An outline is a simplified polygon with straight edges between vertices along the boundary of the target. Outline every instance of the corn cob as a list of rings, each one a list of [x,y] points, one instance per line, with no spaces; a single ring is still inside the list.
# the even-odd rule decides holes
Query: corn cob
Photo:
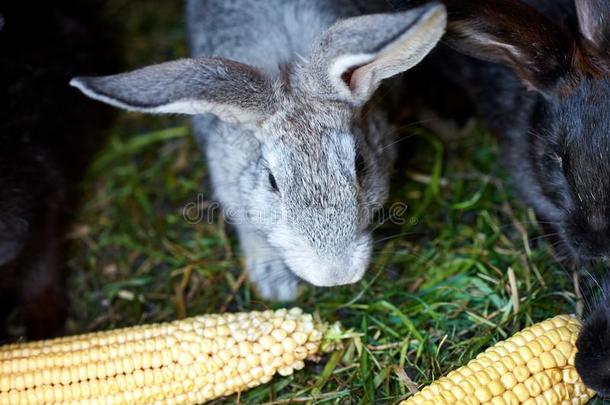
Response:
[[[282,375],[288,375],[304,367],[304,360],[318,352],[326,325],[315,322],[312,316],[296,309],[219,315],[207,315],[174,322],[136,327],[30,343],[17,343],[0,348],[0,405],[33,404],[195,404],[238,392],[268,382],[276,372]]]
[[[571,405],[584,404],[594,396],[594,392],[585,387],[577,373],[574,364],[576,349],[575,344],[580,327],[579,321],[574,317],[563,315],[538,323],[519,332],[507,340],[498,343],[479,355],[465,366],[451,372],[401,403],[401,405],[416,405],[450,404],[463,405],[478,404],[509,405],[518,404]]]

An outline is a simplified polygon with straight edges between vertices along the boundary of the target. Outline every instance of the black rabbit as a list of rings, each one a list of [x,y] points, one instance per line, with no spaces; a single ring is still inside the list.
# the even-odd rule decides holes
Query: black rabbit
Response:
[[[511,172],[514,184],[526,202],[534,208],[542,223],[560,237],[559,253],[577,262],[610,257],[610,2],[602,0],[531,0],[524,2],[517,0],[446,0],[450,15],[448,32],[443,41],[459,52],[442,45],[420,68],[429,78],[432,71],[463,89],[475,106],[478,114],[499,137],[503,160]]]
[[[525,201],[534,208],[542,223],[559,237],[559,252],[577,263],[610,258],[610,2],[606,0],[493,0],[447,0],[449,24],[445,42],[458,52],[441,46],[422,69],[432,68],[468,94],[479,115],[498,136],[504,161],[511,173],[513,182]],[[610,300],[604,299],[585,324],[578,343],[577,369],[587,385],[602,394],[610,394]]]
[[[74,202],[72,187],[79,179],[92,153],[101,140],[101,132],[111,112],[83,99],[68,84],[70,77],[79,71],[97,72],[115,67],[107,65],[106,60],[114,60],[111,37],[113,30],[101,25],[98,15],[103,1],[60,0],[29,2],[5,2],[0,8],[0,46],[1,52],[0,75],[5,93],[0,114],[0,336],[6,337],[5,320],[17,305],[29,338],[40,338],[52,336],[61,331],[66,313],[62,276],[62,252],[66,219]]]

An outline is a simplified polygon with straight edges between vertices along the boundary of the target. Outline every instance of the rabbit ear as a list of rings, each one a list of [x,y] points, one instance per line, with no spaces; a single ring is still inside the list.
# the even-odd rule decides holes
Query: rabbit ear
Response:
[[[555,24],[535,9],[519,0],[448,0],[447,4],[450,16],[446,41],[458,50],[478,58],[503,63],[511,67],[525,83],[542,92],[554,93],[571,70],[571,59],[575,46],[575,39],[571,33]]]
[[[335,24],[319,38],[313,48],[311,63],[309,67],[309,78],[316,91],[324,97],[346,101],[359,105],[366,102],[384,79],[394,76],[409,69],[421,61],[437,43],[443,35],[446,24],[446,12],[443,5],[436,3],[432,3],[425,6],[400,13],[367,15],[346,19]]]
[[[215,58],[180,59],[179,60],[150,66],[130,72],[110,76],[96,77],[76,77],[69,83],[91,98],[128,110],[152,113],[167,113],[192,114],[213,113],[223,120],[234,123],[256,122],[268,116],[274,109],[274,95],[272,83],[261,73],[252,67],[237,62]]]
[[[594,44],[599,49],[609,53],[610,41],[610,1],[606,0],[576,0],[576,4],[581,34],[588,40]]]

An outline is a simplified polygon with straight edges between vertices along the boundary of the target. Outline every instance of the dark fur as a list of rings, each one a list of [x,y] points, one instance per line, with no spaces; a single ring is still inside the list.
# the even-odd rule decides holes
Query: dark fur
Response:
[[[0,336],[6,336],[5,319],[17,305],[29,338],[40,338],[52,336],[61,331],[66,313],[66,303],[63,290],[62,252],[66,219],[73,206],[72,186],[78,181],[92,153],[101,140],[100,131],[109,117],[107,109],[81,98],[67,83],[73,74],[84,71],[94,73],[109,70],[105,61],[117,59],[109,56],[110,40],[107,33],[116,31],[101,25],[98,16],[104,0],[60,0],[31,2],[15,1],[4,2],[0,9],[4,22],[0,35],[0,74],[5,94],[0,113]]]
[[[430,74],[431,70],[453,84],[462,88],[476,107],[478,114],[499,137],[504,162],[511,172],[514,184],[526,202],[533,207],[550,232],[559,236],[558,253],[578,262],[610,257],[610,50],[610,2],[577,0],[577,8],[572,0],[530,0],[523,2],[516,0],[446,0],[451,16],[445,42],[458,51],[442,45],[420,69]],[[587,28],[578,25],[579,19],[595,26]],[[592,15],[590,9],[583,5],[597,6]]]
[[[462,88],[474,105],[478,114],[498,136],[504,161],[511,173],[514,184],[526,202],[533,207],[547,230],[558,236],[558,253],[576,262],[610,258],[610,2],[605,0],[445,0],[450,12],[448,33],[442,46],[421,67],[427,74],[431,72]],[[610,299],[606,298],[587,320],[578,343],[577,369],[587,384],[601,394],[610,395]]]
[[[597,392],[600,396],[610,396],[610,298],[606,295],[602,299],[594,311],[587,319],[580,334],[576,344],[578,350],[575,361],[578,372],[586,385]],[[604,294],[610,293],[610,289],[604,287]]]

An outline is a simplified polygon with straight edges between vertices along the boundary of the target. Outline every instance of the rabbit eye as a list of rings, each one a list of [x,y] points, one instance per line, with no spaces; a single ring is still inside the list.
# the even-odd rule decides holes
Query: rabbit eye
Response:
[[[272,173],[269,173],[268,177],[269,183],[271,187],[275,192],[279,192],[279,189],[275,178]]]
[[[364,176],[366,169],[366,164],[364,159],[360,153],[359,152],[356,156],[355,163],[356,173],[358,178],[362,178]]]

